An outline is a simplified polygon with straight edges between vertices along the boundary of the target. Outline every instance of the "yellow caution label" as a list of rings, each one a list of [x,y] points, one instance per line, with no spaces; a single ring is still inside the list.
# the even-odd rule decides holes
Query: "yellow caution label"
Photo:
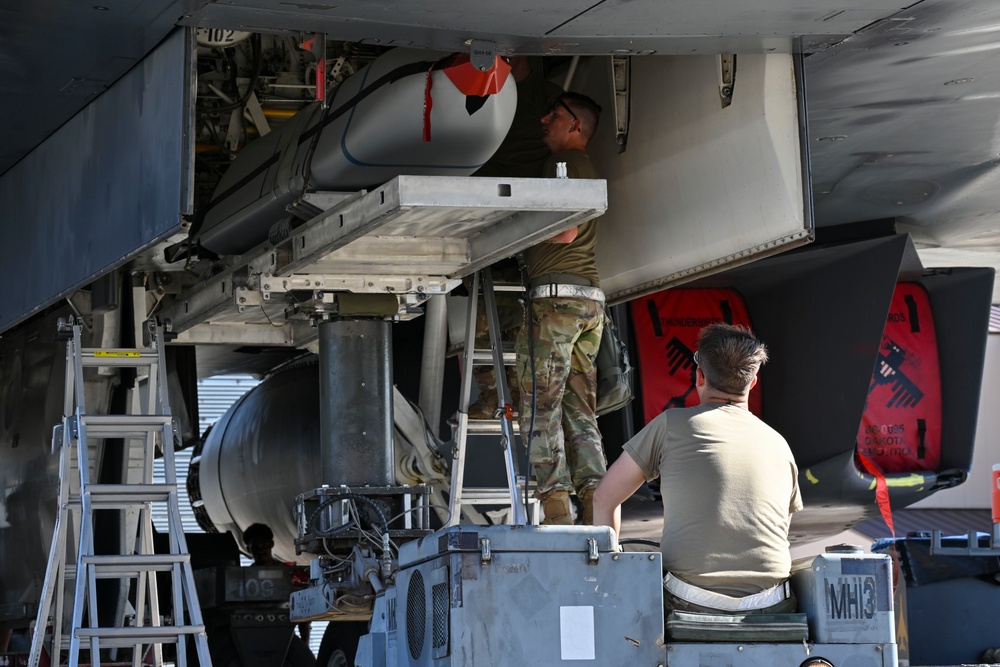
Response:
[[[133,350],[96,350],[93,355],[98,358],[121,358],[140,357],[140,352]]]
[[[924,475],[917,473],[912,473],[905,476],[901,475],[895,476],[886,476],[886,482],[887,486],[904,488],[911,487],[921,487],[925,484],[927,480]],[[871,488],[874,488],[874,482]]]

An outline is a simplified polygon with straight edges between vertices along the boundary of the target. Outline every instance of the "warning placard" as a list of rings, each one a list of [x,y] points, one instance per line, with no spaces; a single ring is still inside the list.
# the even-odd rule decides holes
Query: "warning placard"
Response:
[[[936,471],[940,462],[940,444],[942,419],[940,374],[936,334],[928,297],[922,286],[915,283],[898,283],[895,289],[857,438],[857,450],[876,463],[883,472]]]
[[[742,296],[733,289],[677,288],[655,293],[632,301],[630,305],[638,352],[644,423],[648,423],[667,408],[696,406],[699,402],[695,387],[695,366],[693,355],[697,348],[698,335],[703,327],[715,323],[750,325],[749,314]],[[750,395],[750,410],[760,416],[760,383]]]

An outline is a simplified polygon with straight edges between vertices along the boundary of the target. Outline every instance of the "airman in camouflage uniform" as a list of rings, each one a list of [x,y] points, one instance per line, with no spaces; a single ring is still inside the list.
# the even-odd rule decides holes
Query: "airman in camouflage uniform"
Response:
[[[514,117],[506,137],[492,157],[476,172],[473,176],[540,178],[551,152],[543,141],[539,118],[547,112],[553,100],[564,92],[561,87],[545,78],[541,57],[510,56],[511,75],[516,81],[518,98]],[[477,366],[473,372],[480,394],[467,413],[474,419],[491,419],[499,403],[493,366]],[[515,341],[525,314],[520,299],[506,292],[496,292],[497,306],[502,340]],[[521,283],[520,271],[515,260],[510,258],[498,262],[491,267],[494,283]],[[490,345],[483,302],[480,298],[476,329],[476,348],[489,349]],[[511,391],[513,406],[518,406],[518,384],[514,365],[507,368],[508,385]]]
[[[575,491],[583,506],[583,523],[593,523],[593,492],[606,471],[606,461],[596,420],[596,358],[604,323],[604,298],[595,264],[597,222],[591,219],[527,250],[525,258],[529,280],[530,321],[527,314],[516,344],[518,374],[521,389],[519,422],[522,438],[530,444],[529,455],[546,524],[572,524],[570,492]],[[543,139],[552,153],[545,167],[545,177],[555,177],[558,162],[566,164],[568,178],[598,178],[585,148],[597,125],[600,108],[592,99],[575,93],[561,95],[542,120]]]

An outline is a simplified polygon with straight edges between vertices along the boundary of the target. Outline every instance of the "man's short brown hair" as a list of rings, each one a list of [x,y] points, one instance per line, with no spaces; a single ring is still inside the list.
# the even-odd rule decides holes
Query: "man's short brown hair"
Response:
[[[598,103],[588,96],[574,92],[566,92],[557,97],[556,104],[563,103],[570,107],[578,122],[582,124],[581,130],[584,135],[585,140],[590,141],[598,126],[602,109]]]
[[[710,387],[728,394],[741,395],[746,392],[760,368],[768,359],[767,347],[746,327],[719,323],[710,325],[700,330],[698,342],[697,361]]]

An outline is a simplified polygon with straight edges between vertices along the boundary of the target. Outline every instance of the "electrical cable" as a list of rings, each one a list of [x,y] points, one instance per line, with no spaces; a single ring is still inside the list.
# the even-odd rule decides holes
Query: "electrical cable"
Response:
[[[620,545],[632,544],[636,544],[658,548],[660,548],[660,543],[654,540],[643,538],[625,538],[617,540]]]
[[[450,507],[442,504],[429,504],[427,505],[419,505],[403,511],[389,519],[390,524],[406,515],[415,511],[426,509],[443,509],[448,511],[447,516],[449,521],[451,517]],[[447,521],[442,522],[447,524]]]
[[[307,523],[309,530],[324,538],[334,537],[345,533],[355,525],[351,521],[332,529],[323,531],[318,529],[316,525],[316,521],[322,511],[334,503],[346,499],[355,499],[359,497],[352,494],[344,494],[342,495],[328,498],[321,502],[308,518]],[[356,527],[360,530],[360,524]],[[382,517],[384,522],[384,514]]]
[[[332,571],[336,571],[350,563],[350,558],[346,558],[330,551],[326,538],[322,538],[322,543],[323,547],[326,552],[326,555],[338,563],[338,566],[332,569]]]
[[[518,253],[517,258],[519,268],[522,274],[522,281],[525,286],[525,324],[527,328],[527,342],[529,371],[531,378],[530,414],[528,434],[525,444],[528,463],[528,475],[525,479],[525,487],[523,497],[525,516],[529,510],[528,496],[528,489],[529,481],[534,478],[534,471],[530,453],[535,425],[537,402],[537,382],[535,365],[533,319],[531,290],[530,279],[523,253]]]
[[[372,532],[363,528],[362,526],[361,519],[356,503],[352,502],[349,507],[349,511],[357,528],[357,530],[361,537],[376,546],[381,546],[378,536],[373,537]]]
[[[322,538],[329,538],[337,536],[347,532],[352,527],[352,523],[346,523],[333,529],[325,531],[318,530],[315,525],[316,520],[319,516],[321,511],[332,504],[336,500],[340,500],[338,499],[329,499],[322,502],[313,512],[307,520],[307,525],[310,531],[315,533]]]
[[[259,304],[260,309],[271,326],[276,328],[280,328],[285,325],[281,323],[275,323],[270,317],[264,308],[263,304]]]

